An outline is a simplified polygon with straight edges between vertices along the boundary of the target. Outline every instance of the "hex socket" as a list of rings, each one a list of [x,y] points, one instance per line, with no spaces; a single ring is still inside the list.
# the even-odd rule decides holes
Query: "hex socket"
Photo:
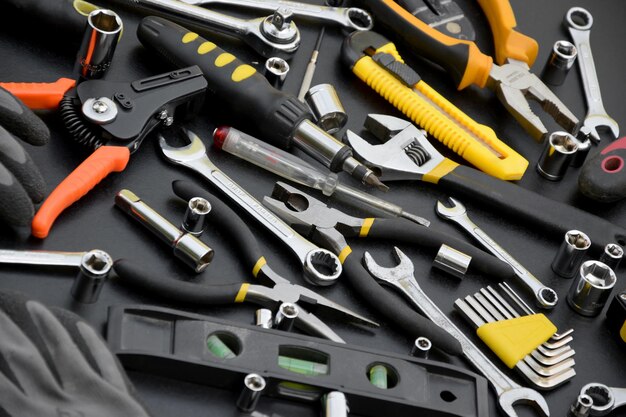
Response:
[[[541,176],[552,181],[560,181],[571,164],[574,157],[578,149],[578,142],[573,136],[566,132],[559,131],[551,134],[542,153],[539,161],[537,165],[537,170]]]
[[[324,417],[348,417],[349,409],[348,402],[345,394],[339,391],[333,391],[322,397],[323,412],[322,415]]]
[[[348,120],[347,114],[342,104],[334,87],[330,84],[320,84],[309,89],[305,96],[305,101],[312,110],[316,118],[318,126],[331,135],[342,129],[346,124]]]
[[[566,77],[576,60],[578,52],[576,47],[571,42],[564,40],[559,40],[554,43],[551,53],[542,73],[541,78],[548,84],[556,86],[562,85]]]
[[[282,303],[279,308],[275,316],[274,321],[275,327],[280,330],[287,331],[291,331],[294,325],[295,321],[298,316],[299,312],[297,305],[290,303]]]
[[[415,341],[412,347],[411,351],[411,355],[418,358],[427,359],[430,351],[432,347],[432,342],[428,338],[420,336]]]
[[[195,236],[181,231],[174,225],[164,218],[153,209],[145,203],[136,195],[128,190],[124,189],[117,194],[115,200],[116,205],[173,248],[174,255],[192,268],[197,273],[202,272],[210,263],[214,255],[214,251]]]
[[[588,236],[582,232],[577,230],[572,230],[567,232],[556,256],[551,265],[552,270],[557,274],[565,278],[573,278],[578,272],[586,253],[591,246],[591,242]]]
[[[206,229],[208,222],[208,216],[211,210],[211,204],[205,199],[201,197],[195,197],[189,200],[185,215],[182,224],[182,229],[187,232],[195,236],[200,236]]]
[[[266,382],[264,378],[258,374],[250,373],[244,379],[244,386],[236,403],[237,408],[242,411],[248,413],[253,412],[266,386]]]
[[[580,268],[578,276],[574,281],[571,286],[567,297],[567,301],[571,308],[579,314],[589,317],[594,317],[599,314],[606,303],[614,286],[617,281],[614,271],[605,264],[594,260],[590,260],[583,263]]]
[[[88,304],[95,303],[98,299],[104,285],[113,266],[113,261],[109,254],[100,250],[92,250],[85,253],[81,259],[79,267],[79,271],[73,283],[71,290],[72,297],[78,302]]]
[[[91,12],[87,18],[87,23],[80,49],[77,56],[76,65],[76,71],[82,80],[102,78],[109,68],[123,27],[122,21],[116,13],[110,10],[104,9],[98,9]]]
[[[624,249],[616,243],[610,243],[605,246],[604,251],[599,261],[605,264],[610,267],[613,271],[617,271],[624,255]]]

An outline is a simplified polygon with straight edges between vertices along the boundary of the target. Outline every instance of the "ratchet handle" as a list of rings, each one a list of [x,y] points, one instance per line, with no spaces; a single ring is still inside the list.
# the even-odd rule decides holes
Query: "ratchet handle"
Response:
[[[472,258],[469,271],[481,275],[489,276],[504,282],[516,277],[510,265],[474,246],[447,234],[434,229],[432,225],[428,228],[401,220],[395,219],[376,219],[369,230],[368,237],[407,243],[413,245],[417,245],[422,249],[426,249],[434,255],[440,248],[444,244],[464,253]]]
[[[112,172],[119,172],[124,170],[130,158],[129,148],[117,146],[102,146],[93,153],[66,178],[60,183],[44,202],[32,221],[32,235],[41,239],[46,238],[54,222],[63,211],[81,198]]]
[[[439,180],[439,184],[445,188],[454,196],[458,196],[477,201],[494,211],[514,218],[516,222],[524,224],[533,224],[535,229],[554,234],[562,236],[568,231],[576,229],[582,230],[590,237],[594,250],[601,251],[607,243],[617,242],[622,246],[626,246],[626,229],[597,216],[568,205],[555,201],[511,183],[496,179],[466,166],[458,166]]]
[[[493,34],[495,47],[496,63],[502,65],[506,63],[507,58],[518,60],[526,63],[530,68],[535,61],[538,53],[538,43],[533,39],[515,30],[517,23],[511,5],[508,0],[478,0],[489,22]]]
[[[364,8],[369,9],[376,18],[377,22],[393,33],[403,41],[404,45],[417,55],[426,58],[443,67],[453,79],[459,89],[463,89],[473,84],[484,88],[493,64],[492,58],[482,53],[474,43],[450,37],[429,26],[391,0],[361,0],[361,4]]]
[[[189,182],[177,180],[172,183],[172,189],[176,195],[186,201],[196,197],[202,197],[211,203],[212,209],[210,214],[212,223],[219,225],[221,229],[227,230],[229,235],[232,237],[231,241],[238,243],[238,251],[243,260],[246,269],[252,271],[262,257],[260,247],[255,237],[245,223],[230,207],[198,185]]]
[[[364,299],[382,315],[399,329],[408,337],[414,339],[421,336],[429,338],[433,345],[449,354],[457,356],[462,354],[461,345],[455,338],[437,325],[419,314],[404,302],[399,302],[397,297],[393,296],[376,282],[365,269],[361,263],[363,253],[350,252],[345,258],[343,265],[344,276],[349,280],[352,288]]]
[[[136,34],[143,45],[175,65],[182,67],[197,65],[201,68],[208,82],[208,91],[214,95],[213,100],[217,102],[217,107],[226,114],[230,114],[233,120],[229,121],[232,125],[244,131],[257,135],[267,142],[284,149],[289,148],[295,128],[305,119],[312,120],[313,116],[305,105],[294,96],[275,89],[264,76],[257,72],[255,68],[239,60],[233,55],[219,48],[216,44],[205,39],[181,26],[162,18],[150,16],[143,19]]]
[[[23,101],[26,106],[34,110],[56,110],[59,106],[59,104],[66,92],[75,86],[75,80],[65,78],[61,78],[56,81],[51,83],[0,83],[0,87],[4,88]]]
[[[594,200],[606,203],[614,202],[623,199],[626,195],[626,136],[612,143],[593,157],[587,160],[581,171],[578,180],[578,187],[582,194]]]

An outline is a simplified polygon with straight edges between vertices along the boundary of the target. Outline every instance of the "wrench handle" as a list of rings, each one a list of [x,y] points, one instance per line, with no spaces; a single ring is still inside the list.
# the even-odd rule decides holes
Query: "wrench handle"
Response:
[[[308,108],[294,96],[275,89],[264,76],[257,72],[255,68],[242,62],[233,55],[219,48],[216,44],[205,39],[183,27],[162,18],[149,16],[143,19],[137,31],[138,38],[145,47],[179,67],[198,65],[202,70],[208,82],[208,90],[216,108],[220,109],[220,115],[229,115],[230,119],[224,122],[256,136],[273,145],[283,149],[289,148],[295,129],[304,120],[314,119]]]
[[[582,228],[591,240],[593,249],[601,252],[606,244],[615,242],[626,247],[626,229],[597,216],[574,207],[550,199],[512,183],[499,180],[469,167],[459,166],[451,172],[441,178],[438,183],[455,196],[460,196],[479,202],[493,211],[505,214],[513,218],[520,223],[534,224],[538,229],[561,236],[570,230]]]

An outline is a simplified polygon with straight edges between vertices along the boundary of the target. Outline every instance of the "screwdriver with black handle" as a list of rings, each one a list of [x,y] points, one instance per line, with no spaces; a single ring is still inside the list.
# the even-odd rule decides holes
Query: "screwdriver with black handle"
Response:
[[[335,172],[344,171],[365,184],[384,190],[388,189],[373,172],[354,158],[350,147],[337,140],[313,123],[314,118],[308,107],[295,96],[276,89],[253,67],[240,61],[233,55],[219,48],[216,44],[205,39],[181,26],[162,18],[150,16],[143,19],[137,30],[138,39],[145,47],[180,67],[198,64],[208,81],[208,90],[220,104],[220,108],[236,116],[234,125],[242,130],[249,132],[282,149],[289,149],[293,144]]]

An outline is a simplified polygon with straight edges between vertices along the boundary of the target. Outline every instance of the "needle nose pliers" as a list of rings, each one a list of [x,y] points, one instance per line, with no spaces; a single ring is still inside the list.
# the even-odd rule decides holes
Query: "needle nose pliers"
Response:
[[[210,214],[213,224],[233,237],[233,242],[237,243],[243,263],[261,285],[246,283],[237,283],[221,285],[204,285],[176,280],[160,278],[158,273],[147,270],[144,266],[137,265],[128,260],[118,260],[113,268],[124,283],[179,302],[203,305],[222,305],[236,303],[251,302],[276,311],[281,304],[286,302],[298,304],[299,312],[295,322],[296,327],[307,333],[340,343],[346,342],[311,311],[356,323],[378,326],[378,324],[304,287],[291,283],[272,270],[262,255],[258,242],[243,220],[231,209],[220,200],[194,184],[182,181],[174,181],[173,186],[175,194],[187,201],[194,197],[202,197],[208,200],[213,208]]]
[[[529,70],[538,55],[538,45],[535,40],[516,31],[516,20],[508,0],[478,0],[489,22],[494,38],[496,54],[496,64],[490,56],[481,52],[475,43],[450,37],[430,27],[391,0],[369,0],[361,2],[364,8],[368,9],[377,17],[377,22],[394,33],[415,53],[443,67],[451,75],[459,90],[473,84],[481,88],[488,87],[494,91],[503,105],[532,137],[540,141],[544,140],[548,132],[541,120],[534,114],[529,105],[528,99],[537,101],[546,113],[552,116],[556,122],[571,134],[576,135],[580,128],[581,122],[538,77]]]

